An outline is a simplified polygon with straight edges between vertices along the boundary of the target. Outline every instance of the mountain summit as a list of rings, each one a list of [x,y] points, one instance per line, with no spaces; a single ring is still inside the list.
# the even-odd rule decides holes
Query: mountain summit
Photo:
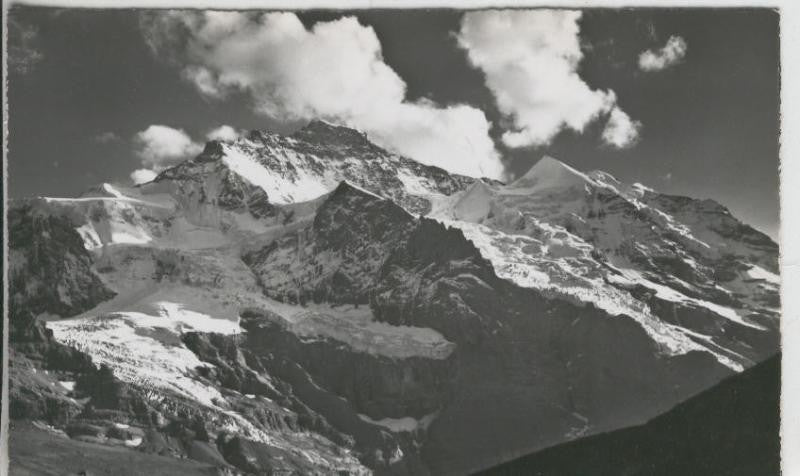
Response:
[[[509,188],[526,189],[533,191],[571,187],[581,185],[585,183],[592,183],[592,180],[584,174],[564,163],[556,159],[549,156],[545,156],[529,169],[529,171],[509,185]]]
[[[30,438],[71,437],[62,446],[90,443],[137,449],[136,457],[150,461],[167,454],[193,462],[204,471],[321,474],[462,474],[579,437],[644,422],[714,384],[775,354],[779,343],[778,246],[715,202],[669,195],[620,182],[602,171],[586,174],[547,156],[511,185],[446,173],[374,146],[361,132],[316,121],[289,137],[258,130],[230,142],[210,142],[199,156],[161,172],[153,182],[130,188],[105,184],[76,199],[43,197],[21,202],[10,211],[11,416],[18,422],[48,422],[30,430]]]

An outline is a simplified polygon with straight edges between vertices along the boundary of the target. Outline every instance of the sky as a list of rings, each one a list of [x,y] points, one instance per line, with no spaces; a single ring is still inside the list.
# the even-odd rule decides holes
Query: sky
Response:
[[[502,11],[402,10],[226,13],[33,8],[14,6],[9,14],[9,195],[76,195],[99,182],[145,180],[165,167],[196,154],[208,138],[229,138],[251,128],[288,132],[317,117],[361,129],[382,146],[452,171],[512,180],[546,154],[582,170],[605,170],[625,182],[640,182],[662,192],[717,200],[746,222],[775,237],[778,229],[779,51],[778,14],[770,10],[696,9],[613,9],[574,11]]]

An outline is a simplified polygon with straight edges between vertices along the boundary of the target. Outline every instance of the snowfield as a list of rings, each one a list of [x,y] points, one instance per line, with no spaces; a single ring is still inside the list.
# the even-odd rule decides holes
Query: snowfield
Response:
[[[118,378],[141,386],[179,394],[185,398],[193,399],[209,407],[215,407],[213,400],[223,397],[214,387],[199,382],[194,376],[195,368],[207,366],[180,341],[180,334],[191,331],[233,334],[242,332],[238,323],[223,319],[216,319],[201,313],[185,309],[182,305],[171,302],[159,302],[157,313],[120,312],[60,321],[51,321],[47,323],[57,340],[74,347],[90,355],[97,364],[105,364],[112,368]]]
[[[407,326],[396,326],[381,322],[376,322],[368,306],[355,307],[351,305],[342,305],[334,307],[326,304],[309,304],[304,307],[290,305],[267,299],[261,303],[266,304],[265,308],[281,316],[290,323],[289,328],[296,335],[306,337],[329,338],[346,344],[355,351],[399,359],[414,357],[421,357],[435,359],[443,359],[448,357],[456,346],[433,329]]]
[[[754,279],[762,280],[775,285],[780,285],[780,276],[774,273],[768,271],[757,265],[753,265],[747,272],[750,277]]]
[[[281,204],[295,203],[309,201],[333,190],[338,182],[332,179],[327,180],[323,177],[311,175],[302,169],[296,172],[296,177],[292,178],[272,173],[250,156],[228,145],[223,145],[224,155],[222,160],[230,169],[246,180],[260,187],[266,192],[272,203]]]

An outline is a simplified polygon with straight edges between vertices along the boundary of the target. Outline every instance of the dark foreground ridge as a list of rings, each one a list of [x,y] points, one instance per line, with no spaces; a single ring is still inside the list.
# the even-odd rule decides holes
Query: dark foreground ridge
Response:
[[[505,475],[569,476],[574,475],[755,475],[764,476],[780,474],[780,353],[741,374],[728,378],[716,386],[690,399],[664,414],[643,425],[601,434],[560,445],[520,458],[479,473],[484,476]]]

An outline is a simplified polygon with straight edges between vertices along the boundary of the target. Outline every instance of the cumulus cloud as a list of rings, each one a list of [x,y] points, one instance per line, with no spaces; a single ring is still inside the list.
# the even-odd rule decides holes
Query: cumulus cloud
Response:
[[[153,170],[149,169],[137,169],[130,174],[131,180],[137,185],[149,182],[153,180],[157,176],[157,172]]]
[[[144,166],[155,169],[167,167],[175,164],[185,159],[198,154],[202,151],[202,146],[195,142],[191,138],[185,131],[162,125],[151,125],[146,129],[139,132],[133,137],[136,145],[136,153],[141,159]]]
[[[442,106],[430,101],[407,101],[406,82],[383,61],[381,44],[373,29],[360,24],[353,16],[317,24],[307,30],[294,13],[251,14],[238,12],[170,12],[143,19],[142,23],[148,42],[161,56],[164,50],[180,56],[183,76],[208,98],[223,98],[233,93],[245,93],[251,97],[254,111],[286,122],[318,118],[360,129],[380,145],[425,163],[439,166],[453,172],[476,176],[500,177],[504,170],[489,134],[490,124],[482,111],[467,105]]]
[[[206,134],[206,138],[209,140],[228,141],[233,141],[240,137],[242,133],[231,126],[227,125],[222,125],[214,129],[213,129]]]
[[[679,63],[685,57],[688,46],[685,40],[679,36],[671,36],[663,47],[655,51],[649,50],[642,52],[639,56],[639,66],[641,70],[649,72],[659,71]]]
[[[641,122],[632,120],[628,114],[623,111],[618,107],[614,107],[610,114],[602,134],[603,141],[607,144],[617,148],[629,148],[636,144],[638,140],[641,127]]]
[[[616,116],[616,122],[609,126],[614,132],[608,134],[613,140],[623,136],[635,138],[639,131],[635,121],[622,121],[620,114],[627,116],[618,106],[614,91],[593,90],[578,74],[578,66],[583,56],[580,46],[580,11],[554,10],[495,10],[470,12],[464,15],[457,36],[460,46],[465,49],[471,64],[485,73],[487,87],[493,94],[500,112],[511,119],[514,129],[503,133],[502,140],[509,147],[540,146],[549,144],[558,133],[565,129],[582,132],[589,123],[598,119]]]
[[[142,167],[131,174],[131,179],[136,183],[143,183],[152,180],[158,172],[200,153],[204,149],[202,145],[194,141],[185,131],[162,125],[152,125],[134,135],[135,153],[141,160]]]

